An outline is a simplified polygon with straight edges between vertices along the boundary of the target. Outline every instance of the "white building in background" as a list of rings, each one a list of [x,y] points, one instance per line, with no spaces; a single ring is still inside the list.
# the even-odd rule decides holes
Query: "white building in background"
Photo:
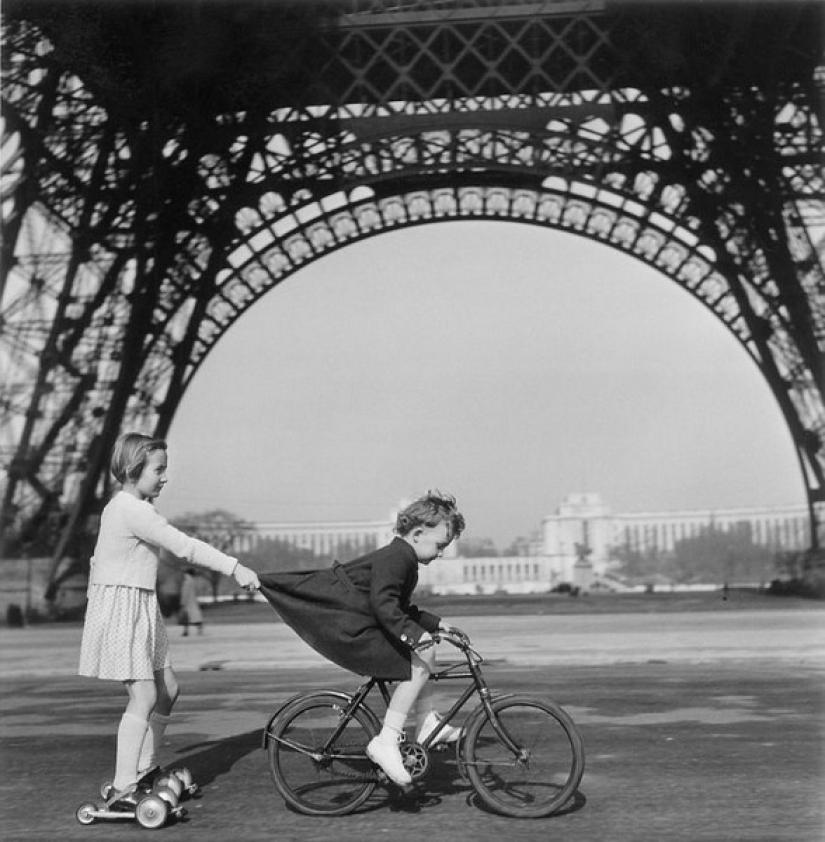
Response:
[[[807,509],[802,506],[788,506],[767,508],[741,508],[737,509],[626,514],[617,515],[614,519],[617,531],[617,542],[637,550],[652,549],[662,551],[670,551],[679,540],[696,536],[711,524],[724,531],[746,530],[755,543],[762,545],[773,551],[800,550],[810,546],[810,522]]]
[[[592,574],[596,577],[604,577],[612,556],[610,551],[616,540],[615,522],[611,512],[596,493],[574,493],[568,495],[558,507],[555,514],[543,518],[541,526],[541,550],[552,562],[552,566],[561,581],[586,585],[588,582],[576,582],[576,562],[583,561],[592,565]]]
[[[645,513],[613,514],[597,493],[569,493],[553,513],[542,520],[539,531],[522,556],[463,558],[460,540],[449,547],[444,557],[449,561],[420,567],[419,586],[440,594],[543,593],[565,584],[588,590],[596,581],[609,582],[614,548],[622,546],[638,551],[670,552],[679,540],[694,537],[712,525],[723,530],[746,530],[754,542],[776,551],[805,550],[810,544],[808,512],[805,506]],[[393,520],[370,522],[347,522],[260,524],[236,541],[235,552],[249,551],[263,539],[279,540],[328,558],[346,549],[343,561],[386,544],[393,538]]]
[[[252,529],[237,540],[234,549],[239,552],[249,551],[257,544],[266,539],[284,542],[295,548],[308,550],[320,556],[335,555],[341,547],[352,548],[358,553],[362,554],[388,543],[393,537],[393,524],[390,520],[370,522],[267,523],[255,523]]]

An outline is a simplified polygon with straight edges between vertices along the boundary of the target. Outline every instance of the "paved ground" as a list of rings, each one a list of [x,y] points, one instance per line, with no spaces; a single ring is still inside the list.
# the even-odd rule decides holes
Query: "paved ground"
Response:
[[[539,821],[519,821],[490,814],[478,803],[450,755],[439,755],[423,788],[405,798],[382,791],[358,814],[340,819],[314,819],[289,811],[273,787],[260,743],[261,729],[278,703],[297,691],[319,687],[354,688],[355,678],[314,658],[282,625],[211,627],[203,638],[172,641],[184,691],[165,747],[166,759],[187,764],[204,787],[203,797],[189,803],[187,819],[158,832],[176,840],[300,840],[304,842],[360,842],[367,839],[419,840],[428,835],[445,840],[564,840],[568,842],[762,842],[823,842],[825,838],[823,713],[825,709],[825,611],[806,611],[567,617],[473,617],[461,622],[488,658],[487,677],[496,689],[528,692],[560,702],[580,724],[587,750],[587,768],[578,797],[563,814]],[[114,752],[114,732],[125,700],[119,686],[74,677],[79,628],[45,627],[0,631],[0,833],[4,840],[118,840],[144,832],[131,823],[79,826],[73,812],[110,773]],[[446,700],[451,692],[439,684],[438,693]]]

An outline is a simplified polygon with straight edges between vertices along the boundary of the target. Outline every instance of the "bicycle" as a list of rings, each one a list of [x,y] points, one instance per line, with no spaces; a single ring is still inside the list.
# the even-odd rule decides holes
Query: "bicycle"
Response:
[[[480,702],[466,720],[455,748],[459,771],[489,808],[508,817],[543,818],[559,811],[575,793],[584,772],[584,744],[573,719],[556,703],[521,694],[492,694],[481,670],[482,659],[465,633],[455,630],[434,634],[432,644],[445,640],[461,652],[464,659],[438,669],[429,680],[437,681],[471,679],[436,729],[421,744],[405,741],[401,746],[402,758],[414,782],[422,778],[430,766],[430,751],[441,730],[452,721],[474,694]],[[372,677],[351,694],[334,690],[321,690],[293,697],[272,715],[264,731],[263,741],[273,782],[286,802],[301,813],[318,816],[332,816],[349,814],[363,805],[386,775],[365,756],[366,745],[381,729],[381,721],[365,700],[377,686],[386,706],[390,697],[386,681]]]

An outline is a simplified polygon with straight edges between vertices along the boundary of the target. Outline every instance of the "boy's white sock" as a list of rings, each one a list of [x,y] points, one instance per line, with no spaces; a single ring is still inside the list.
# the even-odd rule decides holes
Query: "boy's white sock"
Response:
[[[138,763],[138,777],[142,776],[156,765],[156,757],[166,730],[172,717],[154,712],[150,715]]]
[[[417,706],[415,710],[417,730],[421,730],[429,716],[437,713],[434,706],[430,701],[430,703]]]
[[[406,721],[407,714],[392,709],[388,709],[383,722],[382,729],[378,736],[380,739],[389,741],[396,742],[399,735],[403,732]]]
[[[116,767],[113,785],[116,790],[121,790],[135,783],[137,779],[138,760],[140,756],[142,745],[147,732],[147,721],[126,711],[122,718],[118,729],[117,740]]]

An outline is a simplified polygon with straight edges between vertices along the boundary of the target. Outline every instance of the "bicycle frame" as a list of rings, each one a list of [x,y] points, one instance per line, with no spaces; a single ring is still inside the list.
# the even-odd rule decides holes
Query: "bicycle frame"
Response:
[[[434,635],[434,641],[444,640],[460,650],[466,661],[466,670],[460,671],[465,667],[465,663],[456,663],[448,665],[429,676],[431,681],[471,680],[471,684],[467,686],[449,710],[442,716],[442,720],[434,731],[429,734],[421,745],[428,750],[440,733],[464,707],[471,698],[477,694],[482,708],[498,737],[517,759],[522,757],[522,750],[509,735],[501,723],[491,704],[492,695],[480,666],[484,659],[461,638],[456,639],[446,634]],[[371,678],[356,691],[342,718],[342,725],[337,728],[325,749],[338,737],[343,726],[356,708],[364,704],[366,698],[374,687],[378,687],[384,702],[388,707],[391,696],[388,687],[389,682],[381,679]]]
[[[437,728],[423,741],[422,746],[426,749],[430,748],[443,728],[448,725],[474,695],[478,694],[480,705],[472,715],[481,715],[482,710],[490,722],[497,736],[517,759],[522,759],[522,750],[509,735],[501,723],[492,706],[492,695],[480,666],[484,659],[462,639],[443,634],[434,636],[434,643],[442,639],[461,651],[467,664],[459,662],[447,665],[430,676],[433,682],[460,680],[471,680],[469,684],[442,718]],[[374,688],[378,688],[384,702],[388,707],[391,697],[389,686],[392,682],[373,677],[358,687],[351,696],[344,693],[335,693],[342,701],[342,710],[339,722],[319,752],[310,752],[304,747],[279,737],[273,737],[270,731],[271,724],[281,711],[275,714],[264,731],[264,748],[268,740],[273,738],[294,749],[305,753],[320,761],[324,759],[348,759],[352,755],[338,753],[330,755],[330,750],[345,728],[357,709],[362,708],[374,719],[374,714],[366,703],[367,698]]]
[[[432,634],[432,644],[444,640],[459,649],[464,657],[434,668],[429,678],[435,682],[460,680],[466,683],[433,732],[419,742],[405,739],[400,747],[401,759],[413,782],[424,778],[430,767],[430,751],[442,746],[438,738],[475,694],[479,698],[463,721],[454,750],[459,775],[466,779],[484,805],[498,814],[519,818],[543,818],[557,812],[572,796],[584,772],[584,746],[574,722],[558,704],[526,694],[492,692],[483,676],[482,659],[462,632]],[[386,707],[391,705],[394,682],[371,677],[351,693],[325,689],[300,695],[286,702],[269,721],[264,736],[272,779],[287,803],[301,813],[320,816],[347,815],[367,802],[376,786],[389,780],[365,749],[381,730],[381,719],[369,704],[368,697],[376,686]]]

